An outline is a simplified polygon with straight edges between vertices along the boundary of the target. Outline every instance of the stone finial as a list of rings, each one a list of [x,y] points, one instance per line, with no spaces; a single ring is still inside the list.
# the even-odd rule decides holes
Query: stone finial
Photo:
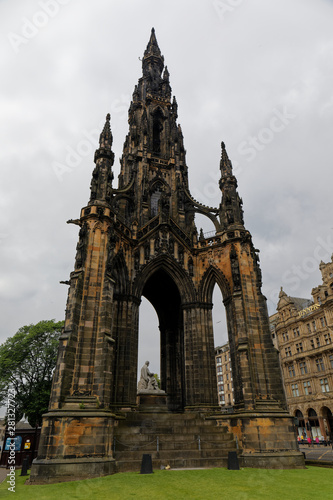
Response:
[[[103,129],[100,135],[99,141],[100,147],[112,149],[111,148],[113,140],[110,124],[110,114],[109,112],[106,116],[106,121]]]
[[[222,140],[221,145],[221,155],[220,168],[222,175],[224,174],[228,175],[232,175],[232,164],[229,158],[226,149],[225,144]]]

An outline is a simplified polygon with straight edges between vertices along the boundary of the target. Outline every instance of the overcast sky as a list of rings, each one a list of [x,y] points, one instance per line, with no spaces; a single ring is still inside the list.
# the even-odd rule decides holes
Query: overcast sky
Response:
[[[141,74],[141,59],[154,25],[159,45],[170,73],[170,82],[179,106],[179,120],[184,134],[191,193],[202,203],[217,207],[220,202],[219,179],[220,142],[224,141],[233,164],[243,202],[245,226],[252,234],[255,247],[260,249],[264,293],[268,300],[269,313],[275,312],[278,292],[282,285],[288,295],[311,298],[311,288],[321,283],[318,262],[330,260],[333,249],[332,185],[333,59],[333,0],[327,0],[184,0],[23,0],[0,0],[0,53],[2,64],[0,87],[1,184],[0,207],[0,279],[1,309],[0,342],[13,335],[19,327],[45,319],[63,320],[68,287],[60,284],[73,269],[79,227],[65,224],[68,219],[79,217],[80,209],[88,203],[94,152],[106,114],[110,111],[115,153],[115,188],[123,142],[128,129],[127,112],[134,87]],[[156,314],[144,303],[140,321],[141,342],[139,365],[150,358],[152,370],[158,371],[157,346],[150,338],[158,339]],[[225,338],[221,308],[214,307],[216,343],[220,345]],[[203,227],[205,231],[213,230],[208,219]]]

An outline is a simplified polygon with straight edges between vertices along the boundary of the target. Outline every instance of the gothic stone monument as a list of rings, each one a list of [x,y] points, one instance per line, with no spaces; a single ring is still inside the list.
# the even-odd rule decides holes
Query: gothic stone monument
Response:
[[[114,189],[112,167],[114,160],[109,114],[100,136],[100,143],[94,157],[95,165],[92,175],[90,201],[81,211],[80,220],[70,221],[80,226],[74,270],[71,274],[64,329],[62,333],[48,412],[44,417],[38,456],[32,467],[31,482],[45,482],[97,476],[123,470],[138,470],[142,452],[118,453],[115,443],[126,440],[138,450],[143,439],[152,440],[159,431],[161,446],[153,457],[154,463],[163,462],[162,440],[165,435],[164,457],[172,466],[193,464],[226,466],[227,451],[237,447],[241,466],[287,468],[304,467],[303,457],[297,449],[292,418],[287,413],[277,354],[272,344],[265,297],[261,294],[261,275],[257,252],[244,225],[242,203],[224,143],[220,163],[221,202],[218,208],[203,206],[191,196],[181,127],[177,122],[177,101],[171,94],[168,72],[153,30],[142,60],[143,73],[135,88],[129,110],[129,131],[124,144],[118,187]],[[138,319],[141,296],[147,297],[155,309],[159,320],[160,335],[161,389],[166,393],[164,413],[147,410],[137,400]],[[235,399],[233,413],[223,415],[217,403],[212,316],[212,295],[215,284],[220,288],[226,310]],[[195,213],[204,214],[214,223],[216,235],[208,239],[198,233],[194,221]],[[210,432],[205,441],[211,443],[211,451],[184,443],[184,429],[190,433]]]

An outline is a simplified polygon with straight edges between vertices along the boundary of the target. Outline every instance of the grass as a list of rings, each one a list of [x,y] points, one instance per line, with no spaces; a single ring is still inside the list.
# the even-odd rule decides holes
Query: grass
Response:
[[[87,480],[48,485],[30,486],[24,484],[27,478],[19,476],[20,472],[17,473],[16,482],[15,500],[58,500],[62,498],[69,500],[79,499],[118,500],[136,499],[163,500],[214,500],[222,497],[226,500],[311,500],[315,498],[319,500],[332,500],[332,493],[333,469],[314,467],[298,470],[280,470],[242,469],[238,471],[230,471],[226,469],[215,469],[178,471],[176,470],[164,471],[157,470],[154,474],[142,475],[135,473],[121,473],[111,476]],[[8,484],[4,481],[0,486],[0,498],[10,498],[12,492],[8,491]]]

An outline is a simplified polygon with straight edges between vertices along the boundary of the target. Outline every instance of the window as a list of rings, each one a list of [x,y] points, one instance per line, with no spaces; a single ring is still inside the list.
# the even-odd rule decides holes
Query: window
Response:
[[[225,361],[227,361],[227,355],[225,355]]]
[[[221,357],[217,357],[216,360],[217,363],[221,363]]]
[[[312,323],[313,331],[316,331],[316,323],[314,320]]]
[[[161,195],[162,193],[160,185],[152,194],[151,197],[151,216],[153,217],[157,215],[158,213],[158,206]]]
[[[291,377],[295,377],[295,372],[294,365],[290,365],[288,366],[289,376]]]
[[[230,375],[226,374],[226,380],[229,380],[229,376]]]
[[[217,373],[222,373],[222,366],[218,366],[217,369]]]
[[[218,377],[218,382],[223,382],[223,376],[222,375],[218,375],[217,379]]]
[[[153,150],[155,154],[159,154],[161,151],[161,133],[163,129],[163,115],[160,109],[159,109],[154,113],[153,118]]]
[[[292,393],[294,397],[300,396],[299,395],[298,384],[292,384],[291,387],[292,389]]]
[[[302,375],[307,374],[308,370],[307,371],[307,367],[305,360],[304,362],[300,362],[299,367],[300,365],[300,371]]]
[[[303,346],[301,341],[300,343],[296,343],[296,352],[299,353],[303,352]]]
[[[331,368],[333,368],[333,354],[329,356],[330,364]]]
[[[314,349],[315,347],[314,341],[312,338],[310,341],[311,348]]]
[[[324,365],[323,358],[317,358],[316,361],[317,371],[324,371]]]
[[[282,334],[283,340],[285,342],[289,340],[289,337],[287,332],[286,332]]]
[[[220,401],[223,405],[225,401],[225,396],[224,395],[220,395],[219,398]]]
[[[303,382],[304,391],[305,395],[309,395],[312,394],[311,385],[310,381],[307,381]]]
[[[294,336],[295,337],[300,336],[300,332],[298,327],[293,330]]]
[[[288,357],[292,355],[291,353],[291,349],[292,348],[288,347],[286,348],[285,349],[285,353],[286,357]]]
[[[311,333],[311,328],[309,322],[307,325],[308,332]]]
[[[321,343],[320,345],[320,339],[321,338],[317,337],[316,338],[317,347],[320,347]]]
[[[323,393],[328,392],[329,392],[329,390],[328,379],[326,378],[322,379],[320,379],[321,389]]]
[[[326,326],[326,322],[324,317],[321,317],[320,320],[321,322],[321,326],[324,327]]]
[[[325,334],[324,333],[324,338],[325,344],[330,344],[331,342],[331,338],[329,333]]]

